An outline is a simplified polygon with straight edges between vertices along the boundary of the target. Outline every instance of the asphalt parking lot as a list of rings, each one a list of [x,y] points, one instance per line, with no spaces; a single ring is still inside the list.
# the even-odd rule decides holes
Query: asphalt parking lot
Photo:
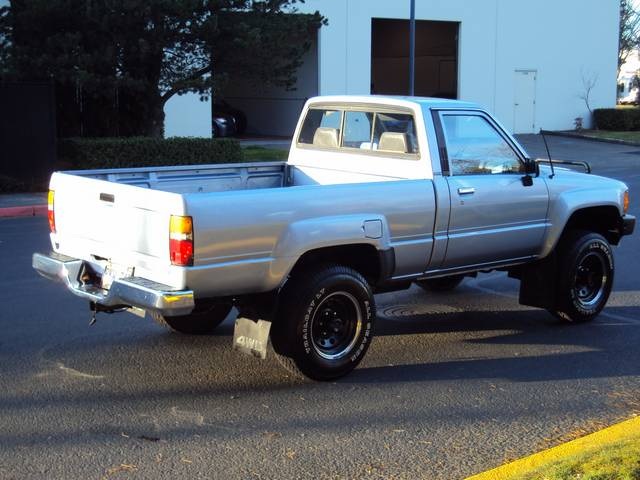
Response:
[[[233,479],[310,478],[459,479],[630,416],[640,413],[640,269],[638,233],[627,239],[615,250],[617,270],[610,304],[594,323],[576,326],[561,324],[545,312],[517,304],[517,282],[500,273],[481,274],[448,294],[427,294],[418,288],[378,296],[377,335],[362,365],[348,377],[333,383],[306,382],[289,377],[271,355],[264,362],[231,352],[232,323],[226,322],[215,335],[204,337],[181,336],[130,314],[102,315],[91,328],[87,305],[31,271],[31,252],[48,250],[46,218],[0,219],[0,478],[208,478]],[[553,158],[590,161],[595,173],[624,180],[631,186],[631,214],[640,215],[640,148],[554,137],[549,139]],[[539,136],[524,136],[520,140],[535,158],[545,156]]]

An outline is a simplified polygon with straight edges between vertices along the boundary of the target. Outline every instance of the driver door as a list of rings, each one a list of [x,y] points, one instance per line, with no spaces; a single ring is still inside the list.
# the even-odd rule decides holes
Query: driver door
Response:
[[[445,148],[440,149],[446,157],[445,173],[451,199],[447,249],[441,269],[460,269],[466,267],[516,262],[537,255],[541,248],[547,223],[548,189],[542,177],[533,178],[532,185],[525,185],[525,159],[509,138],[489,116],[479,111],[440,111],[439,116],[442,133],[439,137],[445,142]]]

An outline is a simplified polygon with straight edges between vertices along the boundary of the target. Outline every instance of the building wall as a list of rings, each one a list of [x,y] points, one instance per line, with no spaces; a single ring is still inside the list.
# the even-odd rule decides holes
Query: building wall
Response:
[[[580,97],[585,91],[584,82],[595,81],[590,97],[590,108],[615,106],[616,84],[619,0],[416,0],[416,19],[460,22],[458,54],[458,95],[461,99],[480,103],[499,118],[507,128],[513,130],[515,119],[515,71],[520,70],[536,70],[534,132],[541,128],[553,130],[573,129],[575,117],[583,117],[585,126],[590,125],[590,115],[584,102]],[[319,31],[317,48],[308,54],[306,65],[301,73],[297,91],[285,93],[274,89],[262,89],[237,83],[227,93],[230,102],[248,112],[249,132],[282,135],[291,134],[303,99],[314,94],[369,94],[371,84],[371,18],[409,19],[410,0],[306,0],[305,4],[296,4],[302,12],[320,11],[330,22]],[[167,113],[167,133],[173,132],[173,125],[182,124],[180,116],[195,115],[190,108],[198,109],[192,101],[193,106]]]
[[[212,134],[211,107],[211,100],[200,101],[200,94],[188,93],[183,95],[175,95],[168,100],[164,107],[165,115],[165,138],[174,137],[203,137],[210,138]]]
[[[578,97],[585,92],[584,82],[596,81],[590,97],[590,108],[613,107],[616,103],[619,0],[565,0],[561,1],[543,0],[532,2],[521,0],[500,0],[495,85],[495,111],[508,126],[513,117],[513,73],[508,73],[515,69],[538,69],[537,88],[536,122],[538,128],[554,130],[572,128],[574,118],[583,117],[586,121],[590,116],[584,101]]]
[[[618,99],[624,99],[628,102],[632,98],[624,98],[630,95],[637,96],[637,86],[634,85],[634,79],[640,69],[640,51],[637,49],[633,49],[629,54],[625,63],[621,66],[617,80],[618,84]]]
[[[591,96],[591,108],[615,106],[619,4],[618,0],[499,0],[416,0],[416,19],[460,22],[459,51],[459,98],[480,103],[498,116],[509,129],[514,127],[514,71],[520,69],[537,71],[536,96],[536,128],[567,129],[573,127],[573,119],[579,116],[589,118],[587,108],[579,97],[584,90],[582,81],[597,78]],[[309,11],[318,10],[329,19],[329,25],[320,30],[319,63],[319,94],[367,94],[370,88],[371,18],[409,18],[410,0],[307,0],[300,8]]]
[[[297,84],[295,89],[287,91],[281,88],[255,84],[242,79],[232,79],[223,91],[224,97],[230,105],[243,111],[247,117],[247,134],[256,134],[280,136],[287,136],[291,135],[303,106],[307,99],[318,94],[318,64],[317,41],[313,41],[310,49],[303,59],[303,64],[297,72]]]

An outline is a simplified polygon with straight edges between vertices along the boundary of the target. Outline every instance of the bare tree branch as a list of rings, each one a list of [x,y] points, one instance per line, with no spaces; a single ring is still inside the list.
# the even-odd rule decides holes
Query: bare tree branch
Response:
[[[598,74],[597,72],[581,70],[581,77],[583,89],[581,93],[578,96],[584,103],[590,113],[593,114],[593,111],[590,104],[590,98],[592,91],[596,85],[598,81]]]

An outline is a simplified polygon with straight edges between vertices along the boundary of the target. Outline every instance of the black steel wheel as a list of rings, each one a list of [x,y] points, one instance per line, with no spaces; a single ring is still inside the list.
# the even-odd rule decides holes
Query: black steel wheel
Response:
[[[464,279],[464,275],[452,275],[450,276],[442,277],[430,279],[418,280],[415,283],[419,286],[425,290],[435,292],[444,292],[452,290],[456,288]]]
[[[233,307],[231,303],[223,302],[224,303],[203,302],[198,304],[191,314],[178,316],[165,316],[157,312],[153,312],[149,315],[158,323],[180,333],[195,335],[203,335],[212,333],[226,318]]]
[[[312,345],[318,355],[329,360],[338,359],[343,357],[351,352],[357,341],[363,325],[363,315],[358,300],[350,293],[346,291],[336,291],[326,296],[316,308],[312,316],[310,325]]]
[[[342,266],[328,266],[290,279],[282,294],[278,315],[272,327],[271,341],[280,361],[288,370],[315,380],[332,380],[348,374],[357,366],[364,356],[372,339],[375,314],[375,303],[371,289],[361,274],[350,268]]]
[[[614,269],[614,263],[612,249],[604,237],[596,233],[580,231],[570,234],[563,242],[560,252],[558,279],[556,290],[555,307],[551,312],[563,320],[579,323],[589,321],[596,317],[604,307],[609,297],[613,283]]]

